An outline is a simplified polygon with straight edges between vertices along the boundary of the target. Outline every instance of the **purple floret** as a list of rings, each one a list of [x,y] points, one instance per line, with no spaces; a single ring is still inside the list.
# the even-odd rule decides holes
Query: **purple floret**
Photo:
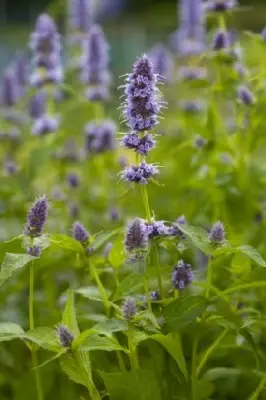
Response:
[[[145,55],[137,60],[133,68],[133,72],[126,78],[125,93],[125,97],[126,99],[123,105],[123,115],[127,124],[132,131],[143,131],[152,129],[158,122],[158,114],[161,108],[161,103],[159,100],[158,90],[156,86],[157,82],[157,76],[154,72],[152,64],[148,57]]]
[[[191,270],[191,266],[190,264],[186,264],[183,260],[179,260],[177,266],[175,266],[172,272],[172,283],[174,288],[176,289],[183,290],[191,283],[193,279],[193,275]]]
[[[136,183],[147,184],[149,179],[155,176],[159,173],[159,169],[155,166],[153,164],[149,164],[144,161],[138,166],[134,165],[132,165],[127,167],[120,173],[121,179],[131,182]]]
[[[219,244],[223,243],[225,240],[225,229],[223,223],[220,221],[216,221],[218,222],[214,223],[209,234],[209,240],[214,243]]]
[[[88,241],[90,237],[89,233],[79,221],[75,221],[72,228],[73,234],[73,238],[78,241],[82,243],[82,244],[86,244]]]
[[[30,209],[27,216],[27,223],[26,227],[24,231],[25,235],[31,236],[32,237],[36,237],[41,236],[48,216],[48,202],[46,196],[42,196],[34,202],[33,206]]]
[[[130,320],[136,315],[137,311],[136,303],[135,299],[131,297],[127,297],[124,302],[122,306],[121,312],[124,319],[129,320]]]
[[[152,138],[154,137],[150,134],[144,135],[146,136],[141,137],[136,133],[128,133],[123,136],[123,137],[121,141],[121,144],[126,148],[135,150],[138,154],[145,155],[146,155],[155,147],[156,143],[155,139]]]
[[[139,250],[146,250],[148,246],[148,232],[146,224],[144,220],[139,218],[137,218],[128,224],[128,226],[125,235],[124,243],[126,251],[129,252]]]

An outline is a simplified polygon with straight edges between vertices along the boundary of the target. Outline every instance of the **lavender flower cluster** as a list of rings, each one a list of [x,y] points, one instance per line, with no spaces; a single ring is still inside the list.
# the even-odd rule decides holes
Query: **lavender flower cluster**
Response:
[[[56,132],[59,126],[60,121],[59,117],[55,115],[51,115],[51,114],[47,112],[47,93],[43,91],[40,91],[31,97],[29,107],[29,113],[32,119],[32,134],[36,136],[40,136]]]
[[[30,80],[32,86],[37,87],[41,87],[47,84],[58,84],[62,82],[63,78],[63,72],[60,60],[60,40],[55,23],[49,15],[45,14],[41,14],[36,21],[35,30],[31,35],[30,46],[33,53],[33,71]]]
[[[136,61],[133,68],[133,72],[127,76],[125,88],[125,101],[122,107],[126,124],[130,128],[130,132],[125,134],[120,143],[125,147],[133,150],[144,157],[155,147],[156,142],[153,136],[147,132],[156,126],[158,122],[158,115],[162,106],[160,99],[160,95],[157,86],[158,80],[158,76],[154,71],[151,60],[145,55]],[[136,183],[147,184],[149,179],[158,174],[159,170],[155,165],[149,164],[143,159],[139,165],[131,165],[125,168],[121,173],[121,177],[123,180]]]
[[[109,90],[108,88],[110,84],[111,78],[108,67],[109,65],[109,47],[105,39],[104,33],[102,29],[99,25],[93,25],[86,36],[83,43],[83,55],[81,63],[82,67],[81,72],[81,80],[87,84],[88,86],[86,93],[87,99],[91,101],[106,101],[109,97]]]
[[[113,121],[109,120],[105,120],[100,122],[93,121],[87,124],[85,128],[85,144],[84,146],[86,154],[101,153],[107,151],[112,150],[116,148],[116,139],[115,137],[117,128]]]

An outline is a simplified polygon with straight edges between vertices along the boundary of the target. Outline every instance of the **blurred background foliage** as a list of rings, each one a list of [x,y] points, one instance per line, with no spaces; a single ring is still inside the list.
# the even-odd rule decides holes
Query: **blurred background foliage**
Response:
[[[131,65],[136,56],[148,50],[151,44],[158,41],[168,42],[170,34],[175,30],[177,25],[176,0],[93,0],[96,11],[97,18],[104,26],[112,51],[113,72],[118,75],[124,73]],[[8,64],[17,49],[26,48],[30,31],[38,14],[45,10],[52,14],[59,22],[63,20],[66,9],[67,0],[16,0],[16,2],[8,0],[0,0],[0,73]],[[259,32],[264,25],[266,18],[266,0],[255,0],[251,2],[247,0],[239,0],[242,9],[235,13],[232,21],[235,29],[252,29]],[[62,23],[59,30],[64,33],[64,27]]]

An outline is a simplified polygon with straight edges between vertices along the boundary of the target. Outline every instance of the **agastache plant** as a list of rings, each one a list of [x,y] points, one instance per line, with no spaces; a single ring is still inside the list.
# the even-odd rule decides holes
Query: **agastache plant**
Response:
[[[121,141],[122,145],[135,151],[136,155],[136,164],[127,166],[120,174],[122,180],[140,184],[142,196],[146,217],[146,224],[137,218],[129,227],[125,239],[125,247],[129,254],[132,250],[132,246],[136,241],[131,239],[131,237],[135,238],[135,234],[131,235],[131,229],[134,234],[136,226],[137,237],[139,238],[139,248],[145,248],[147,241],[149,237],[157,236],[158,230],[156,230],[156,226],[150,210],[148,194],[146,186],[151,179],[159,173],[159,169],[156,165],[148,163],[146,159],[150,152],[156,145],[156,140],[150,131],[158,124],[160,111],[163,105],[157,85],[159,81],[159,77],[154,71],[153,65],[150,59],[146,55],[142,55],[134,64],[132,73],[126,76],[125,93],[125,100],[122,106],[124,120],[130,131],[123,136]],[[162,284],[160,276],[158,255],[156,245],[154,250],[156,261],[157,276],[160,294],[162,296]],[[147,285],[145,281],[144,283],[147,298],[149,298]],[[161,223],[160,228],[163,228]]]

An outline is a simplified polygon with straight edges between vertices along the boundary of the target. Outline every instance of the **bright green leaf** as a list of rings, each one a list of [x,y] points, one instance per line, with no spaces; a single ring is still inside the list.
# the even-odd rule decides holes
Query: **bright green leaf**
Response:
[[[28,263],[33,260],[36,260],[36,257],[30,256],[32,255],[24,254],[6,253],[5,257],[2,264],[0,274],[0,285],[4,283],[8,278],[10,278],[15,271],[22,268]]]
[[[176,223],[177,227],[187,236],[188,236],[195,246],[201,250],[206,254],[212,254],[213,250],[212,246],[208,238],[208,235],[206,231],[201,228],[192,226],[187,224],[182,224]]]
[[[19,338],[23,337],[24,333],[23,329],[18,325],[14,323],[10,322],[3,322],[1,323],[0,324],[0,342],[3,341],[8,341],[17,338]]]
[[[73,238],[66,235],[60,234],[54,234],[49,237],[50,242],[64,249],[71,250],[78,253],[83,253],[84,251],[84,249],[80,242],[77,241]]]
[[[66,303],[62,318],[62,321],[74,335],[78,336],[80,333],[79,328],[77,322],[75,309],[74,298],[74,294],[72,290],[69,291],[68,299]]]

